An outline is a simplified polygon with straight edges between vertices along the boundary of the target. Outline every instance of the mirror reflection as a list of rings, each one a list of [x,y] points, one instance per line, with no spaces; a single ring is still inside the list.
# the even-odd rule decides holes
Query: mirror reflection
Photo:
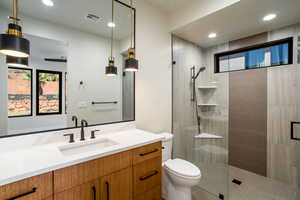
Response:
[[[18,23],[22,28],[23,35],[30,43],[30,56],[26,59],[16,62],[13,56],[11,60],[4,55],[0,54],[0,70],[1,82],[0,87],[1,93],[0,100],[1,104],[0,117],[0,136],[49,130],[75,127],[79,125],[80,120],[84,119],[91,125],[114,122],[134,120],[134,72],[125,72],[124,67],[128,54],[132,33],[131,29],[134,25],[131,16],[131,8],[117,1],[97,0],[91,0],[87,3],[79,0],[72,1],[72,7],[66,1],[54,1],[54,5],[46,5],[41,1],[25,0],[18,3]],[[12,15],[13,4],[11,0],[2,0],[0,4],[0,33],[6,33],[9,24],[15,19],[7,17]],[[111,55],[114,59],[114,64],[117,68],[117,76],[107,76],[106,71]],[[112,21],[112,10],[114,15]]]

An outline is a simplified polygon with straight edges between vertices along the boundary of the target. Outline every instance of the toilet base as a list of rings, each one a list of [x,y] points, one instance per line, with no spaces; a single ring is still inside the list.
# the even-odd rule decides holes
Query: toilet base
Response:
[[[186,187],[174,187],[174,186],[170,184],[168,188],[167,187],[168,191],[168,195],[166,200],[192,200],[191,189],[192,188]]]
[[[192,196],[191,187],[189,184],[187,187],[181,185],[177,185],[173,183],[168,174],[166,170],[163,170],[162,176],[163,180],[162,196],[164,200],[192,200]]]

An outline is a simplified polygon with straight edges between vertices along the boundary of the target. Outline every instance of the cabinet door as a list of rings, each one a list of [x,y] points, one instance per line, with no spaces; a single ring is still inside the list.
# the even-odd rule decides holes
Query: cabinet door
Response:
[[[101,178],[100,185],[101,183],[101,200],[132,200],[132,169],[131,167],[126,169]]]
[[[95,180],[75,187],[65,191],[58,193],[54,195],[54,200],[99,200],[100,195],[99,180]]]

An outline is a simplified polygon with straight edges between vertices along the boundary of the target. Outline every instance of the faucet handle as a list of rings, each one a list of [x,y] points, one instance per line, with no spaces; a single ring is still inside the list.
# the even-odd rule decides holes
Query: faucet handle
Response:
[[[91,133],[91,137],[89,138],[93,139],[97,138],[95,136],[96,131],[97,132],[101,130],[92,130]]]
[[[74,134],[70,133],[72,134],[65,134],[62,136],[69,136],[70,137],[69,142],[70,143],[74,143],[75,142],[74,138]]]

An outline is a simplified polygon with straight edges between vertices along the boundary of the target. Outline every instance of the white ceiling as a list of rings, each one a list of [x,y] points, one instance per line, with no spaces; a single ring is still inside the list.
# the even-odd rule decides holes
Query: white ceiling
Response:
[[[198,44],[203,47],[206,47],[241,38],[255,34],[271,30],[293,24],[300,23],[300,0],[241,0],[241,1],[209,15],[203,17],[197,20],[174,31],[174,34]],[[264,15],[272,12],[277,14],[277,18],[273,21],[265,22],[262,19]],[[211,32],[216,32],[218,37],[210,40],[207,35]]]
[[[83,31],[91,33],[100,35],[106,37],[110,37],[110,28],[106,26],[108,22],[111,21],[111,0],[68,0],[70,1],[62,0],[53,0],[55,6],[51,7],[46,6],[39,0],[20,0],[19,3],[20,11],[21,15],[29,16],[35,18],[67,26]],[[122,39],[128,37],[130,34],[130,9],[127,7],[118,3],[115,3],[115,20],[116,26],[115,31],[116,39]],[[0,7],[11,10],[11,4],[12,0],[0,0]],[[94,14],[101,17],[101,21],[97,22],[90,21],[85,18],[87,14]]]
[[[184,8],[189,4],[195,1],[202,1],[200,0],[145,0],[154,6],[161,9],[162,10],[169,13],[179,11],[177,10],[182,9]]]

